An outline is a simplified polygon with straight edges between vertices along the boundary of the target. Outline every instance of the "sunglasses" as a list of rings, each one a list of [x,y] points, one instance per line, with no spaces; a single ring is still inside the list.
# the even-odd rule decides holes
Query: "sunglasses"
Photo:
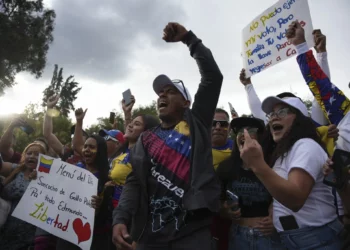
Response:
[[[115,138],[108,135],[107,134],[104,138],[105,141],[112,141],[117,142],[119,141]]]
[[[219,124],[221,128],[222,127],[227,128],[229,126],[229,122],[225,120],[213,120],[212,126],[215,127]]]
[[[185,85],[184,84],[182,80],[176,79],[171,81],[176,84],[177,84],[181,83],[185,94],[186,96],[186,100],[189,100],[188,95],[186,91]]]

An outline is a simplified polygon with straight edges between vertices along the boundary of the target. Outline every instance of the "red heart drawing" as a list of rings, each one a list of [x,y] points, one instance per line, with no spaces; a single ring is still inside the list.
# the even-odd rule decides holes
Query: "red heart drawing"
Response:
[[[84,226],[83,223],[81,219],[80,218],[76,218],[73,222],[73,228],[75,232],[78,237],[78,244],[82,243],[81,242],[89,240],[91,236],[91,230],[90,225],[87,221]]]

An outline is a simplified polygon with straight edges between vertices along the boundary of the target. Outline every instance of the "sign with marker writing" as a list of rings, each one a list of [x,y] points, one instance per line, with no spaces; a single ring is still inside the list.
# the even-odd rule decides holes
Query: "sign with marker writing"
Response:
[[[256,18],[247,26],[242,30],[242,49],[243,65],[246,72],[246,76],[249,77],[266,69],[297,54],[293,45],[289,43],[286,37],[286,32],[292,21],[298,20],[305,31],[305,36],[308,46],[311,47],[314,45],[313,37],[312,33],[313,29],[308,2],[307,0],[281,0],[269,8]]]
[[[95,211],[91,206],[91,196],[97,194],[97,189],[98,179],[90,172],[84,169],[50,157],[45,155],[40,154],[37,167],[37,179],[30,182],[28,187],[14,211],[12,215],[13,216],[32,224],[58,237],[77,245],[82,249],[90,249],[92,239],[94,224]]]

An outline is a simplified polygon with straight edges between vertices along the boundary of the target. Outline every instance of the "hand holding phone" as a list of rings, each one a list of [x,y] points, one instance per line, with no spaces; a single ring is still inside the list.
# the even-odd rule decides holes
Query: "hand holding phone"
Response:
[[[128,90],[124,91],[122,95],[123,95],[123,99],[126,106],[130,105],[132,101],[132,97],[130,89],[126,89]]]

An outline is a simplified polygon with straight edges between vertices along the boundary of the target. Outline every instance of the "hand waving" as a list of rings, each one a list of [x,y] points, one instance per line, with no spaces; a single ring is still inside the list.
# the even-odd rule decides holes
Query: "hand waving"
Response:
[[[240,73],[240,77],[239,78],[242,84],[245,86],[249,84],[251,84],[251,80],[250,76],[249,78],[246,78],[245,69],[242,69]]]
[[[245,128],[244,130],[244,136],[245,140],[244,145],[241,151],[240,156],[243,161],[244,162],[246,167],[253,169],[255,167],[257,167],[261,164],[258,164],[264,161],[264,159],[261,145],[254,139],[251,138],[247,130]]]
[[[86,114],[87,110],[86,108],[84,112],[82,108],[80,108],[76,110],[75,112],[75,116],[77,121],[83,121],[84,118]]]
[[[167,42],[176,42],[183,41],[183,40],[185,36],[188,32],[185,28],[185,27],[180,24],[171,22],[167,24],[163,31],[163,40],[165,40]]]
[[[295,46],[303,43],[306,42],[305,38],[305,34],[304,30],[299,22],[296,20],[297,21],[293,21],[289,26],[286,33],[286,37],[287,37],[290,43],[291,43]]]

